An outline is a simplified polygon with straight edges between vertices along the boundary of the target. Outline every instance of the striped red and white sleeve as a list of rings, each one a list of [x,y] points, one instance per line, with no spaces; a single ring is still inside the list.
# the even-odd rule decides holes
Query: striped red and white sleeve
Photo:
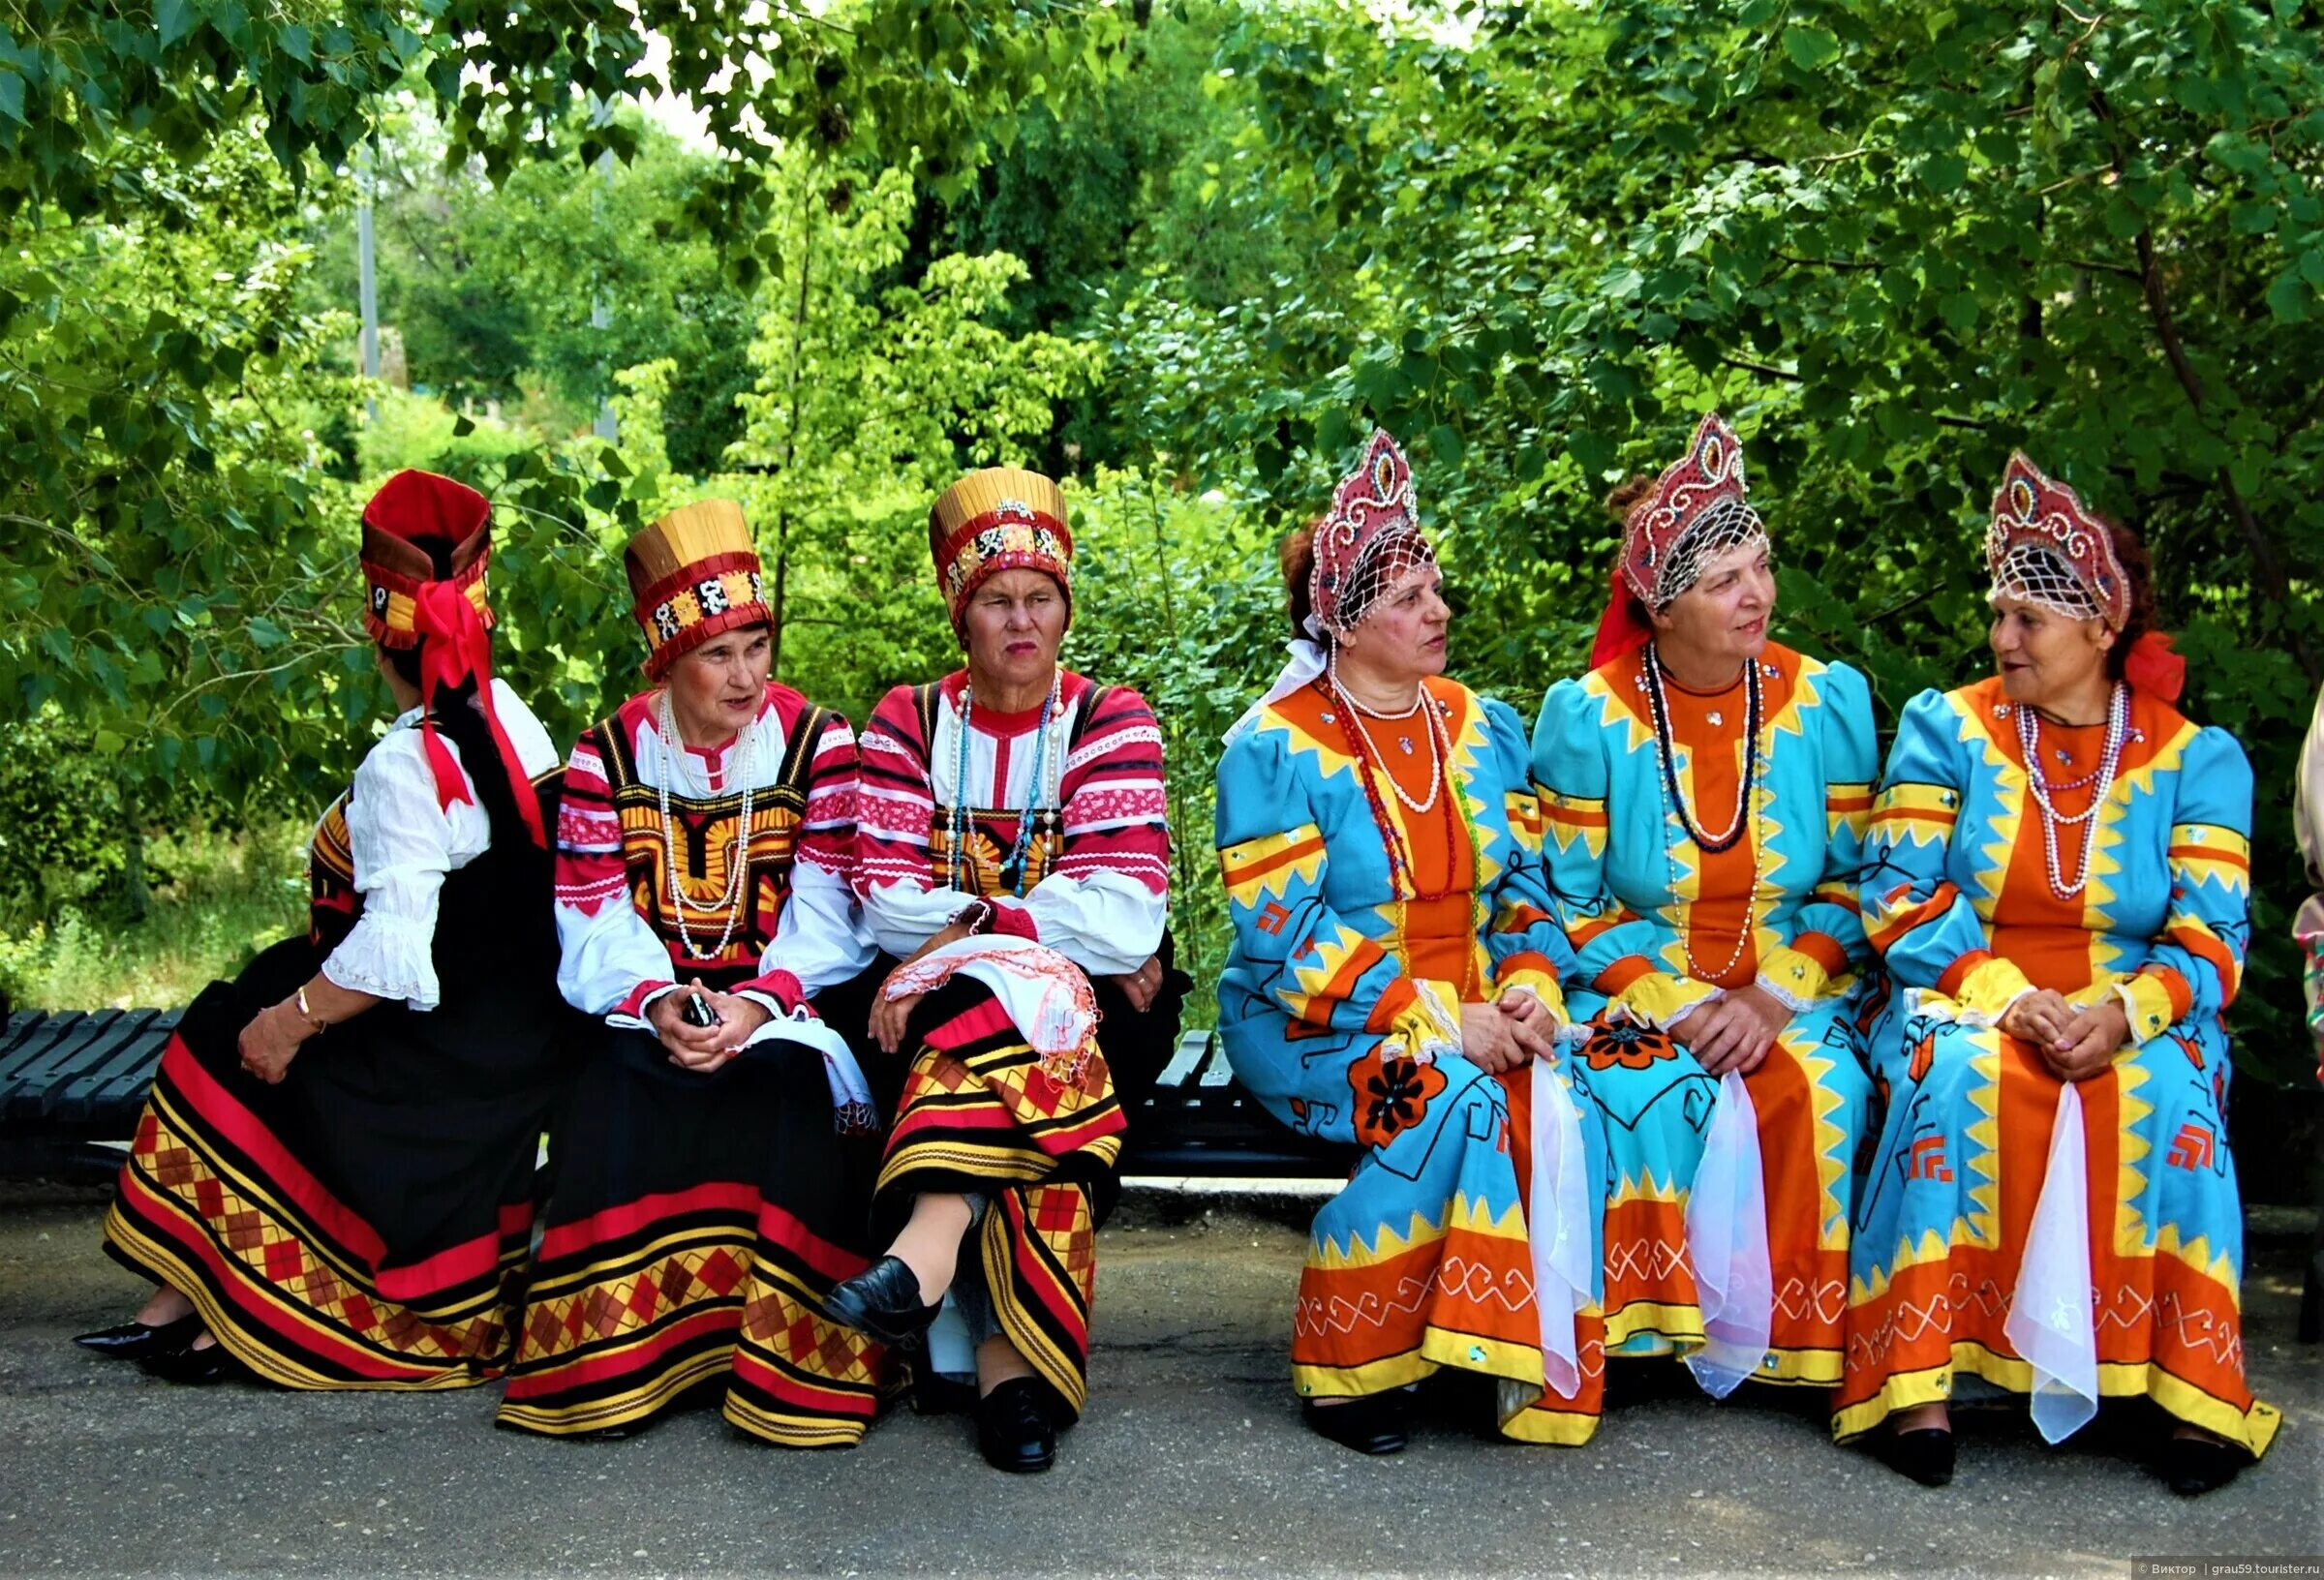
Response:
[[[558,820],[554,872],[554,905],[561,949],[558,984],[566,1001],[589,1015],[639,1015],[649,996],[671,986],[672,970],[667,949],[631,901],[623,852],[622,833],[605,765],[608,730],[623,727],[620,715],[584,733],[568,759]]]
[[[1161,730],[1147,701],[1129,687],[1091,693],[1095,706],[1067,757],[1060,788],[1062,848],[1055,864],[1023,903],[1039,938],[1096,975],[1135,971],[1158,950],[1166,920],[1171,852]]]
[[[852,876],[871,931],[879,948],[900,958],[910,956],[972,900],[972,895],[935,881],[931,854],[931,835],[935,809],[928,744],[912,686],[894,687],[875,708],[859,739],[857,822]]]

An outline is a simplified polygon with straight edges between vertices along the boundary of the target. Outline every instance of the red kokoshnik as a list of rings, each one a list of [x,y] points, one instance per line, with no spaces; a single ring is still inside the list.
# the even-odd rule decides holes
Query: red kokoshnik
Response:
[[[2013,451],[1994,497],[1984,551],[1994,597],[2013,597],[2072,620],[2099,619],[2114,632],[2124,628],[2132,614],[2132,588],[2115,546],[2113,525],[2085,505],[2073,488],[2047,475],[2021,451]],[[2175,704],[2184,689],[2185,660],[2171,651],[2171,637],[2152,629],[2139,636],[2125,656],[2124,679],[2132,687]]]
[[[1653,633],[1636,616],[1635,604],[1661,611],[1694,585],[1706,562],[1733,548],[1765,538],[1763,523],[1746,500],[1746,475],[1739,437],[1718,412],[1702,417],[1682,459],[1660,473],[1652,490],[1625,513],[1623,537],[1590,659],[1592,669],[1645,645]]]
[[[1343,633],[1354,628],[1378,595],[1415,567],[1436,563],[1433,551],[1419,531],[1412,475],[1408,463],[1391,435],[1375,430],[1356,470],[1339,482],[1330,510],[1314,531],[1309,589],[1312,617],[1325,629]]]

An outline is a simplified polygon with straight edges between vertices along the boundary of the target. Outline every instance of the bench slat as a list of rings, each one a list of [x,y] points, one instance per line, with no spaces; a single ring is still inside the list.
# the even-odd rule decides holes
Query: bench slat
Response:
[[[1214,1038],[1212,1033],[1206,1031],[1187,1031],[1180,1036],[1170,1061],[1155,1079],[1159,1088],[1174,1088],[1184,1085],[1210,1053]]]
[[[50,1117],[67,1081],[117,1048],[117,1040],[129,1033],[122,1023],[126,1015],[92,1014],[52,1044],[47,1055],[23,1067],[8,1096],[4,1114],[12,1121]]]
[[[17,1028],[12,1017],[12,1031],[15,1032],[4,1053],[0,1053],[0,1099],[4,1099],[25,1073],[53,1054],[61,1040],[71,1036],[75,1028],[91,1018],[85,1012],[72,1011],[24,1017],[25,1024]]]
[[[53,1096],[49,1111],[61,1119],[84,1124],[111,1116],[129,1089],[140,1094],[151,1079],[177,1018],[175,1012],[139,1012],[136,1025],[125,1028],[117,1041],[103,1049],[92,1048],[77,1069]]]

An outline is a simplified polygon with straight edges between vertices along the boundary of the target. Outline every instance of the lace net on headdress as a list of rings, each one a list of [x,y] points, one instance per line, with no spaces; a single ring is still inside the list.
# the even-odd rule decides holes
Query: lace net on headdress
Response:
[[[1714,502],[1687,529],[1657,572],[1653,606],[1659,610],[1667,607],[1697,581],[1706,565],[1732,550],[1749,545],[1765,551],[1771,547],[1758,513],[1739,498],[1727,498]]]
[[[1430,543],[1415,529],[1386,531],[1365,546],[1339,592],[1335,617],[1327,627],[1341,634],[1354,629],[1376,601],[1417,568],[1435,568],[1438,562]]]
[[[2099,618],[2105,613],[2090,590],[2060,554],[2037,543],[2020,542],[2009,547],[1994,570],[1989,601],[2012,598],[2075,621]]]

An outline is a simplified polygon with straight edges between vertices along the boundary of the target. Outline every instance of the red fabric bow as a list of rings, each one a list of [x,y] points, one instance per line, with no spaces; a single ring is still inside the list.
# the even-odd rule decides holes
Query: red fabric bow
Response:
[[[1652,638],[1652,628],[1637,619],[1637,603],[1623,574],[1621,563],[1618,560],[1611,572],[1608,598],[1601,617],[1589,659],[1589,666],[1593,671],[1615,658],[1643,648]]]
[[[2165,703],[2176,704],[2185,689],[2186,662],[2172,648],[2173,639],[2168,633],[2150,629],[2134,642],[2125,659],[2124,678],[2133,690],[2149,694]]]
[[[440,806],[446,808],[459,801],[474,804],[474,798],[448,746],[440,738],[432,714],[438,687],[451,688],[471,679],[529,836],[538,849],[548,846],[536,798],[530,793],[530,777],[498,716],[491,678],[489,638],[480,613],[463,590],[448,580],[423,583],[414,597],[414,629],[418,635],[423,744],[437,785]]]

